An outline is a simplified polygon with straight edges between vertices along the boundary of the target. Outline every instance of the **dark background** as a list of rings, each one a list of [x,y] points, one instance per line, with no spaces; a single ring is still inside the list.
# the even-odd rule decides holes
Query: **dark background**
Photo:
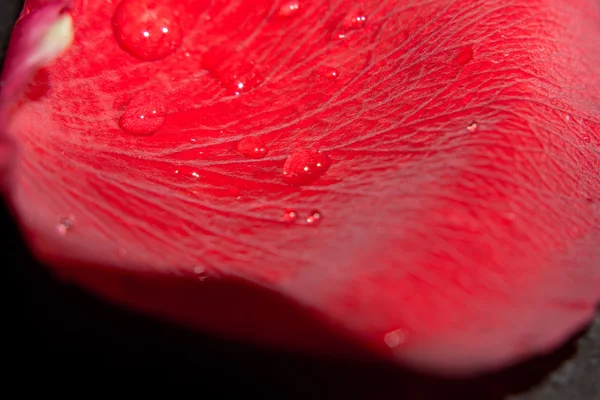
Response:
[[[168,325],[107,304],[80,290],[55,281],[41,264],[31,257],[5,205],[0,203],[0,246],[2,302],[2,331],[9,334],[1,341],[2,350],[0,361],[11,371],[1,376],[2,386],[14,384],[19,390],[38,387],[48,393],[49,383],[62,391],[77,383],[87,385],[87,389],[106,388],[114,384],[133,383],[145,389],[159,383],[173,383],[189,385],[195,389],[194,396],[205,398],[242,396],[271,399],[310,398],[441,400],[458,398],[484,400],[600,400],[600,316],[591,328],[551,355],[533,360],[500,373],[469,381],[449,381],[423,376],[388,365],[355,361],[317,360],[297,355],[289,355],[224,341]],[[0,0],[0,55],[4,54],[11,28],[22,5],[22,0]]]

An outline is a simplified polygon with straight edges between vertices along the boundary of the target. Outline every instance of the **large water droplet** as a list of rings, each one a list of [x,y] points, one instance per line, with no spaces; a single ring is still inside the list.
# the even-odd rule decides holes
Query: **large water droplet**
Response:
[[[144,92],[137,95],[131,99],[119,121],[119,125],[124,131],[133,135],[148,135],[157,131],[162,125],[165,120],[166,112],[166,108],[164,100],[161,96],[157,94]]]
[[[300,8],[298,0],[293,0],[286,2],[280,7],[278,15],[281,17],[289,17],[293,16],[297,14]]]
[[[298,215],[296,211],[292,209],[286,209],[283,214],[282,217],[282,221],[286,223],[290,223],[290,224],[296,221],[298,217]]]
[[[261,139],[257,137],[244,137],[238,142],[236,147],[238,152],[246,157],[254,159],[259,159],[264,157],[267,155],[268,151],[267,147]]]
[[[296,185],[303,185],[308,184],[316,180],[326,172],[330,164],[327,155],[320,151],[303,149],[294,151],[287,159],[283,167],[283,178],[286,183]]]
[[[320,223],[322,219],[322,214],[317,210],[313,210],[308,216],[304,222],[308,225],[315,226],[319,224]]]
[[[121,47],[133,56],[145,61],[153,61],[161,59],[173,53],[181,45],[183,34],[177,13],[174,8],[160,0],[123,0],[116,9],[113,19],[113,26],[116,38]]]

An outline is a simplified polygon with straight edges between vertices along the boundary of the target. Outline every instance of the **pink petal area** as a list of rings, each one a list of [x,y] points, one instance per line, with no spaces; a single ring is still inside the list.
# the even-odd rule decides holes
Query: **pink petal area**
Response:
[[[72,43],[72,21],[70,15],[66,12],[71,2],[66,0],[56,1],[40,1],[36,2],[36,12],[27,13],[14,27],[9,48],[5,56],[5,60],[0,80],[0,85],[2,89],[0,93],[0,165],[1,169],[9,169],[15,155],[14,140],[3,127],[7,126],[9,117],[10,107],[39,68],[49,63],[63,52]],[[2,180],[2,187],[10,177],[3,173]]]
[[[40,2],[34,12],[29,12],[16,24],[12,34],[11,41],[2,72],[2,100],[4,105],[19,93],[38,69],[46,65],[59,55],[72,43],[72,21],[67,11],[70,4],[70,0]]]
[[[451,375],[470,375],[498,368],[552,349],[589,320],[600,297],[600,182],[598,84],[600,56],[595,43],[600,12],[592,0],[573,1],[568,12],[552,1],[374,1],[304,2],[292,13],[280,14],[285,2],[257,1],[169,2],[178,9],[183,36],[163,59],[147,63],[118,44],[111,23],[118,1],[83,0],[72,3],[76,35],[73,47],[34,77],[30,85],[41,87],[8,106],[34,72],[54,57],[29,58],[45,27],[60,17],[66,3],[30,2],[16,29],[5,71],[2,130],[20,145],[7,195],[37,256],[53,265],[58,273],[112,300],[219,334],[281,347],[333,353],[353,352],[338,337],[348,336],[371,352],[415,367]],[[257,137],[269,150],[263,157],[244,157],[236,146],[246,137]],[[137,121],[132,136],[122,129],[124,120],[156,111],[161,115],[148,126]],[[132,103],[132,98],[156,99],[160,95],[160,106]],[[286,183],[284,171],[301,178]]]

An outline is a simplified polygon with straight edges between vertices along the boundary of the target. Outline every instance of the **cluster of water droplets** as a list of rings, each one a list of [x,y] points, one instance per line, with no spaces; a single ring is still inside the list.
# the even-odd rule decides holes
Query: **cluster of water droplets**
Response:
[[[300,218],[298,211],[291,209],[286,209],[282,215],[281,219],[284,223],[291,224],[301,223],[308,226],[317,226],[321,222],[323,217],[321,212],[318,210],[313,210],[304,216],[304,218]]]
[[[177,9],[157,0],[122,0],[117,6],[112,22],[116,39],[122,49],[137,59],[144,61],[156,61],[170,56],[181,46],[184,34]],[[232,62],[234,54],[223,48],[212,48],[203,54],[202,67],[215,77],[226,90],[228,95],[236,96],[253,89],[263,82],[262,74],[253,61],[241,60]],[[141,136],[153,134],[161,128],[168,114],[166,101],[163,95],[149,92],[141,92],[132,97],[122,112],[118,122],[122,130],[132,135]],[[328,170],[330,162],[328,157],[324,152],[310,148],[301,148],[288,155],[283,167],[283,181],[291,185],[306,185],[315,181]],[[236,148],[238,153],[249,159],[261,159],[267,156],[270,151],[262,139],[256,136],[247,136],[238,141]],[[339,36],[341,39],[348,31],[358,29],[366,23],[366,15],[361,11],[351,11],[343,21]],[[301,6],[298,0],[283,2],[277,15],[281,18],[291,18],[299,13]],[[331,80],[339,77],[339,70],[328,65],[317,70],[320,77]],[[321,218],[321,213],[314,211],[303,221],[308,225],[317,225]],[[284,220],[296,220],[297,215],[292,211]]]
[[[116,8],[112,21],[115,37],[122,49],[132,56],[142,61],[157,61],[172,55],[181,47],[185,33],[182,27],[180,11],[160,0],[122,0]],[[202,56],[202,67],[215,77],[226,90],[228,95],[236,96],[255,88],[263,82],[263,74],[253,61],[242,59],[235,59],[235,53],[223,47],[212,47]],[[118,122],[122,130],[132,135],[141,136],[149,135],[159,131],[168,114],[167,103],[162,94],[143,92],[132,97],[124,109]],[[328,170],[330,163],[329,157],[323,152],[317,149],[301,147],[289,154],[283,166],[282,177],[284,182],[291,185],[305,185],[313,183]],[[236,146],[237,152],[248,159],[261,159],[269,155],[269,149],[263,140],[256,136],[248,136],[240,139]],[[333,35],[342,40],[351,33],[364,27],[367,22],[367,15],[363,10],[355,9],[346,14]],[[295,17],[303,8],[298,0],[290,0],[281,4],[277,16],[285,19]],[[340,73],[334,66],[319,67],[318,74],[324,79],[337,79]],[[473,48],[469,46],[462,49],[455,61],[463,66],[473,59]],[[305,218],[305,224],[314,226],[320,222],[321,215],[318,211]],[[478,130],[478,123],[474,121],[465,128],[472,133]],[[295,211],[285,215],[284,221],[296,220],[298,217]]]

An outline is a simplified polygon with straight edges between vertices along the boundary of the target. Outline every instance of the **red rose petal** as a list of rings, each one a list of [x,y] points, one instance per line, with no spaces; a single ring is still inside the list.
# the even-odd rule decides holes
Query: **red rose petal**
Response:
[[[150,63],[115,39],[113,22],[119,3],[100,0],[72,1],[76,40],[68,52],[46,68],[48,89],[23,96],[0,128],[18,144],[18,161],[10,172],[9,196],[34,251],[64,275],[109,298],[186,323],[247,340],[325,351],[330,347],[312,343],[311,333],[294,329],[277,332],[249,322],[240,330],[222,315],[251,312],[293,328],[297,326],[270,307],[222,308],[227,284],[237,279],[283,294],[341,333],[349,334],[367,349],[410,365],[449,374],[470,374],[496,368],[551,349],[589,320],[600,297],[600,177],[598,97],[600,54],[595,43],[599,33],[600,11],[593,0],[576,0],[565,7],[542,1],[433,1],[429,2],[365,1],[358,10],[352,2],[302,2],[292,15],[281,15],[282,3],[219,0],[200,6],[191,1],[170,1],[181,20],[181,42]],[[124,136],[119,121],[135,93],[156,93],[165,99],[163,121],[152,136]],[[269,158],[245,157],[235,147],[244,137],[258,137],[269,144]],[[327,154],[327,167],[313,174],[317,154]],[[213,279],[221,283],[205,297],[203,285]],[[119,273],[133,278],[127,291],[121,287]],[[36,12],[27,7],[21,25],[29,22]],[[15,69],[8,58],[4,76]]]

